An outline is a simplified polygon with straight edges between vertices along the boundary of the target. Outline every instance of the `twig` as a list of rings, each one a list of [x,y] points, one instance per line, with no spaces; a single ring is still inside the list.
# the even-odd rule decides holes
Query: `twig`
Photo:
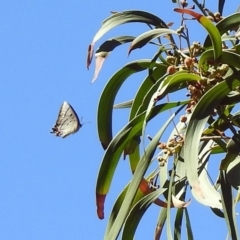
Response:
[[[204,9],[204,7],[203,7],[205,4],[205,0],[203,5],[203,6],[197,1],[198,0],[193,0],[193,1],[201,11],[206,17],[207,15],[207,14]]]

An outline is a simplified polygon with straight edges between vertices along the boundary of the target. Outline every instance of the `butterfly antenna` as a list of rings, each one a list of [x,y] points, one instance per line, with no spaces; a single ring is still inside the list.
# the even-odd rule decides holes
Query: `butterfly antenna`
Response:
[[[93,123],[91,122],[82,122],[83,118],[82,116],[81,119],[81,125],[84,125],[86,123]]]

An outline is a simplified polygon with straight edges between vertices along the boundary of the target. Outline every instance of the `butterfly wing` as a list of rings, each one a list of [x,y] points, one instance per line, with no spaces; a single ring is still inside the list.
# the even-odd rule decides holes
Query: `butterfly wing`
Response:
[[[71,105],[65,101],[62,105],[59,112],[57,121],[52,129],[52,133],[63,138],[64,138],[71,134],[75,133],[81,128],[82,124],[81,124],[77,115],[75,111]]]

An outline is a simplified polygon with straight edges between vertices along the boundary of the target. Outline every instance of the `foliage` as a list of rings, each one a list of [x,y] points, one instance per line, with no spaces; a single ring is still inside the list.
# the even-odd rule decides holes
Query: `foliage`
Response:
[[[104,21],[89,47],[87,65],[90,66],[93,55],[95,42],[111,29],[120,25],[135,22],[147,24],[151,29],[137,37],[129,36],[118,36],[104,42],[96,52],[96,67],[93,81],[96,79],[105,59],[111,51],[125,43],[130,43],[129,54],[134,50],[150,44],[156,46],[156,53],[152,59],[141,59],[128,63],[116,72],[108,81],[101,95],[98,107],[98,128],[99,138],[105,152],[102,161],[97,179],[96,190],[97,212],[100,219],[104,218],[104,201],[110,187],[115,170],[122,154],[128,155],[131,168],[133,175],[131,180],[118,197],[113,207],[108,223],[104,239],[109,240],[115,239],[122,233],[122,240],[133,239],[137,227],[142,217],[152,203],[159,206],[160,212],[155,234],[155,239],[159,239],[166,221],[168,239],[173,239],[170,218],[171,208],[178,208],[175,218],[174,233],[174,239],[181,239],[182,220],[185,215],[187,235],[188,239],[194,239],[187,207],[190,201],[186,201],[186,195],[189,191],[199,203],[210,207],[217,216],[225,218],[229,233],[232,239],[239,239],[236,217],[235,207],[239,195],[240,177],[239,173],[240,113],[236,109],[240,100],[240,49],[239,38],[240,12],[223,18],[222,13],[225,1],[218,1],[219,12],[213,13],[197,1],[193,1],[201,14],[194,10],[194,6],[188,8],[186,1],[181,1],[174,10],[176,14],[182,14],[181,28],[174,30],[170,29],[171,24],[167,24],[160,18],[150,13],[142,11],[134,11],[115,12]],[[123,83],[132,75],[141,71],[146,71],[147,75],[132,100],[114,106],[114,100]],[[130,113],[129,120],[118,134],[112,135],[112,116],[114,108],[129,108]],[[156,126],[156,134],[153,138],[149,137],[150,141],[147,147],[141,142],[146,142],[145,130],[149,121],[167,114],[169,111],[174,112],[171,116],[158,130]],[[190,43],[186,18],[190,16],[195,21],[195,25],[206,29],[207,33],[204,41]],[[214,184],[208,173],[208,164],[213,155],[220,155],[219,168],[214,170],[219,174]],[[177,93],[183,100],[175,102],[170,100],[170,96]],[[153,162],[158,166],[150,175],[145,176]],[[163,139],[164,132],[168,134],[168,140]],[[187,97],[182,95],[183,90],[188,91]],[[169,123],[174,123],[173,129],[169,128]]]

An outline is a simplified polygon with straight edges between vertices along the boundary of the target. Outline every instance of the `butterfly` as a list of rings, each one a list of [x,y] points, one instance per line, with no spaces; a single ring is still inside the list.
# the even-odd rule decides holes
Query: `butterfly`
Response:
[[[50,133],[52,133],[56,135],[57,136],[64,138],[71,134],[76,133],[82,126],[77,115],[77,114],[71,105],[65,101],[64,101],[60,109],[58,116],[58,118],[55,124]]]

